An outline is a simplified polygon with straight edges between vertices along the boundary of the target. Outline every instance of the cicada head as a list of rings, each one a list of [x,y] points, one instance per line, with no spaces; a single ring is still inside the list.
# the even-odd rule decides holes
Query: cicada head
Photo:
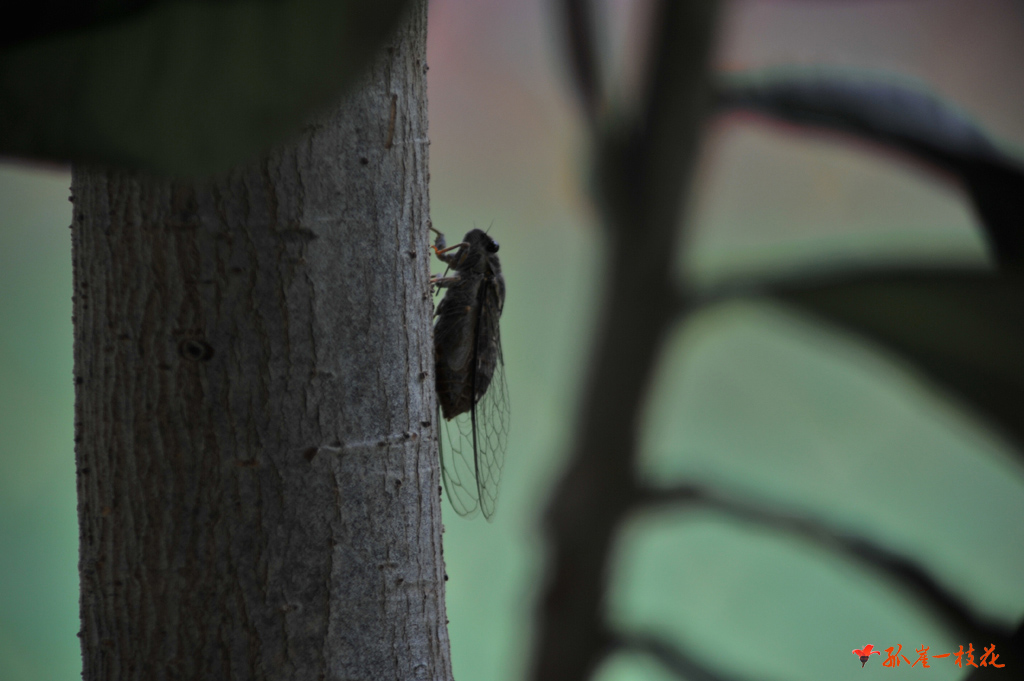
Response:
[[[468,246],[461,255],[456,269],[461,272],[471,272],[500,274],[500,265],[497,255],[499,244],[485,232],[479,229],[473,229],[466,234],[463,240]]]

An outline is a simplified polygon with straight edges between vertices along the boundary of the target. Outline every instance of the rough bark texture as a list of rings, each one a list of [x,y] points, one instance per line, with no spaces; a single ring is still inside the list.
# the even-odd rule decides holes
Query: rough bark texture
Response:
[[[99,168],[75,168],[73,180],[74,220],[76,435],[80,528],[81,630],[85,681],[275,679],[451,679],[446,620],[428,284],[425,3],[420,2],[374,67],[364,86],[303,133],[299,141],[211,183],[170,181]]]

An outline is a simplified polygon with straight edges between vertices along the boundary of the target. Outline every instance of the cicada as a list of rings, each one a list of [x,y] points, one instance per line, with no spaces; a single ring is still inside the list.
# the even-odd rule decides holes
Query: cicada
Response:
[[[443,483],[450,502],[459,515],[472,518],[479,511],[490,521],[495,513],[501,472],[506,452],[510,413],[499,327],[505,296],[505,284],[497,254],[500,245],[483,230],[475,229],[468,232],[461,243],[446,248],[444,235],[430,227],[437,235],[433,248],[436,256],[450,268],[444,275],[431,277],[431,285],[446,288],[446,293],[435,311],[434,342],[436,386],[439,409],[439,429],[444,431],[440,448]]]

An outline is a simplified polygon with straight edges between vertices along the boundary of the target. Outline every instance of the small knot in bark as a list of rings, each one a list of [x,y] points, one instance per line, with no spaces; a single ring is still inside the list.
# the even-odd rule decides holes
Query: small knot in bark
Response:
[[[190,338],[182,340],[179,344],[178,350],[181,357],[190,361],[203,362],[210,360],[213,356],[214,352],[213,348],[208,343],[201,339]]]

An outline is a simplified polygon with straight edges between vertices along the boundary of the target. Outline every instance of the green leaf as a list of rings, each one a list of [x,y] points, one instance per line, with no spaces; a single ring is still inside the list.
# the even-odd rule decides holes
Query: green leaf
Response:
[[[40,38],[38,27],[25,39],[15,35],[0,52],[0,154],[59,161],[96,161],[177,174],[204,174],[221,170],[281,141],[318,110],[333,103],[370,63],[380,45],[398,23],[406,0],[234,0],[211,2],[168,1],[130,3],[117,14],[95,12],[72,23],[53,21],[53,30]]]
[[[774,291],[779,299],[845,328],[892,351],[933,380],[939,386],[959,398],[1015,442],[1024,452],[1024,277],[1018,272],[993,273],[976,271],[867,274],[820,283],[787,286]]]

